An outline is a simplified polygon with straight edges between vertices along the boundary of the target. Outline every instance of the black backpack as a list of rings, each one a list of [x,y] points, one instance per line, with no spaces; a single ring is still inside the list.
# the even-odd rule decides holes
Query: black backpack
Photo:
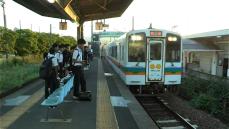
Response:
[[[54,57],[51,57],[43,61],[40,67],[39,72],[39,77],[42,79],[47,79],[51,77],[52,71],[52,58]]]

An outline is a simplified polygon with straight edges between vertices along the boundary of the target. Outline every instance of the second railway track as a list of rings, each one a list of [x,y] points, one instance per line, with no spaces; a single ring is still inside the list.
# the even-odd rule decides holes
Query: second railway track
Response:
[[[159,97],[151,95],[136,95],[137,100],[138,100],[143,107],[150,116],[153,119],[160,129],[198,129],[198,126],[196,125],[192,125],[188,119],[185,119],[175,112],[173,111],[168,107],[166,102],[164,102],[164,100]]]

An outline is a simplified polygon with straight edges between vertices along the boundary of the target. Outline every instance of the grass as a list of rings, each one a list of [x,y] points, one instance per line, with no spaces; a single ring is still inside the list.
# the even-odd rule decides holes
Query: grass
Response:
[[[33,60],[38,60],[35,58],[27,58],[27,60],[22,60],[22,59],[17,57],[7,62],[8,63],[4,62],[0,63],[0,93],[4,92],[13,88],[22,86],[22,84],[37,77],[38,77],[39,63],[38,63],[39,61],[36,63],[33,62],[37,62]],[[27,61],[30,60],[29,62]],[[31,63],[32,61],[33,63]]]

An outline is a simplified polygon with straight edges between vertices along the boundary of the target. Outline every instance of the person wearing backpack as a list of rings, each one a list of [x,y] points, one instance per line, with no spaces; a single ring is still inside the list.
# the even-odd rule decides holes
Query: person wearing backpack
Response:
[[[64,77],[64,72],[63,59],[63,55],[64,45],[62,44],[60,45],[59,46],[59,50],[58,50],[56,55],[58,59],[59,69],[58,73],[59,71],[59,77],[62,78]]]
[[[81,91],[84,92],[86,91],[86,83],[84,75],[83,66],[85,62],[83,60],[83,52],[84,44],[87,42],[83,39],[79,39],[77,42],[77,46],[73,52],[72,59],[72,70],[75,77],[74,78],[73,100],[74,99],[78,99],[80,91],[79,93],[79,86],[81,86]]]
[[[46,98],[55,91],[58,87],[58,61],[56,56],[55,55],[57,45],[55,43],[50,49],[46,60],[49,60],[51,63],[50,73],[49,78],[48,76],[45,80],[45,98]]]

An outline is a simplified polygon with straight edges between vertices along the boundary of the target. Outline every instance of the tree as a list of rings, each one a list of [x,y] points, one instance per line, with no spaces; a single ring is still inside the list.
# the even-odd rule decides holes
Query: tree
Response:
[[[75,38],[74,38],[71,36],[61,36],[63,37],[59,37],[57,41],[58,43],[63,44],[69,44],[71,46],[76,45],[76,41]]]
[[[41,54],[45,52],[49,52],[48,51],[52,43],[51,40],[50,35],[47,33],[38,33],[38,42],[37,47],[38,45],[39,53]]]
[[[6,52],[6,59],[7,57],[8,59],[8,55],[7,53],[14,53],[15,51],[15,45],[17,37],[17,33],[14,32],[14,31],[1,27],[0,28],[0,51],[2,51]]]
[[[16,41],[16,45],[15,47],[18,55],[21,56],[25,56],[31,54],[38,54],[39,50],[37,44],[38,39],[38,35],[30,30],[26,29],[22,29],[24,30],[17,30],[16,32],[18,33],[18,37]]]

